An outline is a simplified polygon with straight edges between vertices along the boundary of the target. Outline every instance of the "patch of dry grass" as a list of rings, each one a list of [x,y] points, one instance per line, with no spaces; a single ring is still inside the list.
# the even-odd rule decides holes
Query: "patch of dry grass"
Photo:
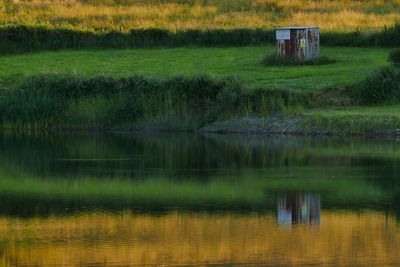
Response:
[[[379,30],[386,26],[390,26],[400,19],[400,0],[385,1],[381,0],[360,1],[354,0],[334,0],[330,1],[310,0],[172,0],[68,0],[61,1],[55,0],[33,0],[29,1],[15,0],[0,0],[0,25],[14,24],[35,25],[44,25],[52,27],[60,27],[84,30],[116,30],[125,32],[133,28],[158,28],[171,30],[198,29],[269,28],[281,26],[307,26],[316,25],[322,27],[326,31],[352,31],[356,30],[367,31]]]

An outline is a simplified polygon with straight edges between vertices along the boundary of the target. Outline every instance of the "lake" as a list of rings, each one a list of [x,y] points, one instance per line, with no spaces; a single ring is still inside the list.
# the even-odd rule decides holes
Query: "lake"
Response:
[[[64,133],[22,134],[1,133],[0,139],[0,266],[113,266],[309,266],[399,266],[400,260],[400,139],[380,137],[337,137],[273,136],[125,133]]]

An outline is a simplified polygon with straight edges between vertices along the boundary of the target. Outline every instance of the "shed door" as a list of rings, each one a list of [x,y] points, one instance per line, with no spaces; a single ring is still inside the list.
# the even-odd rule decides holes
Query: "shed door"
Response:
[[[301,61],[306,59],[306,51],[307,43],[306,34],[306,30],[304,29],[295,29],[297,30],[292,30],[291,35],[293,41],[294,47],[295,45],[294,54],[294,59],[297,60]]]

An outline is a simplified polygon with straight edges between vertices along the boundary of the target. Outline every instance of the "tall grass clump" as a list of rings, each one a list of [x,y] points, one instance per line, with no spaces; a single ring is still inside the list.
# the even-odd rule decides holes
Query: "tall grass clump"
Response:
[[[221,100],[221,95],[227,93],[234,96],[237,92],[233,79],[226,79],[218,80],[202,76],[190,78],[178,77],[167,80],[158,80],[150,77],[134,76],[120,79],[116,79],[109,76],[98,76],[86,79],[78,75],[46,74],[29,77],[15,89],[5,93],[0,101],[0,105],[3,124],[16,126],[37,125],[41,127],[55,124],[67,119],[71,114],[69,108],[78,102],[99,97],[108,99],[104,110],[97,110],[93,112],[102,113],[102,121],[98,121],[100,127],[110,127],[123,122],[134,121],[149,116],[155,116],[165,114],[176,116],[192,116],[201,122],[205,122],[215,119],[215,115],[227,107],[226,99]],[[89,100],[86,105],[92,105]],[[230,98],[235,102],[235,97]]]
[[[15,88],[7,90],[3,93],[0,99],[0,120],[2,128],[54,128],[93,127],[105,129],[111,129],[131,125],[154,118],[169,119],[173,120],[177,123],[191,123],[180,128],[194,129],[216,120],[239,115],[253,115],[284,111],[290,106],[309,105],[310,95],[282,90],[261,90],[249,91],[240,79],[234,76],[222,79],[217,79],[205,76],[184,77],[180,76],[167,79],[159,79],[143,76],[134,76],[119,78],[103,75],[86,78],[76,74],[41,74],[26,78]]]
[[[281,90],[275,89],[269,90],[261,89],[257,89],[252,92],[247,94],[243,99],[241,108],[244,109],[242,114],[247,115],[266,115],[274,113],[286,113],[296,109],[302,109],[312,106],[310,93],[290,90]]]
[[[389,54],[389,61],[390,61],[396,65],[400,65],[400,49],[393,51]]]
[[[351,96],[356,103],[363,104],[373,104],[392,103],[396,103],[400,101],[400,69],[395,66],[390,66],[378,70],[373,73],[368,77],[361,82],[357,84],[352,86],[349,91]]]
[[[387,47],[399,47],[400,45],[400,20],[397,20],[394,25],[389,27],[385,27],[382,31],[371,35],[368,39],[369,42],[375,45]]]

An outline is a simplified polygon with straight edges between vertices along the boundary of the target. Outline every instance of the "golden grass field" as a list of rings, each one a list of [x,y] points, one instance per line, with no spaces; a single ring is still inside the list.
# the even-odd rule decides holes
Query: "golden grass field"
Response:
[[[0,235],[3,240],[0,261],[1,266],[86,266],[95,266],[94,263],[99,263],[103,266],[161,266],[165,265],[204,266],[208,264],[224,264],[228,263],[249,264],[273,263],[277,265],[314,264],[321,266],[328,264],[350,266],[379,263],[383,265],[397,264],[400,260],[400,232],[395,218],[382,212],[340,212],[322,211],[320,225],[299,225],[291,227],[277,226],[274,214],[255,214],[251,215],[229,214],[210,215],[198,213],[176,213],[160,216],[133,214],[129,212],[121,214],[109,214],[93,213],[61,218],[56,217],[27,219],[0,218]]]
[[[172,30],[200,29],[271,28],[285,26],[320,26],[323,31],[340,31],[345,32],[357,30],[364,31],[375,31],[394,24],[400,17],[400,0],[259,0],[0,0],[0,25],[18,24],[27,25],[39,25],[86,30],[108,31],[113,30],[126,32],[133,28],[156,28]]]

